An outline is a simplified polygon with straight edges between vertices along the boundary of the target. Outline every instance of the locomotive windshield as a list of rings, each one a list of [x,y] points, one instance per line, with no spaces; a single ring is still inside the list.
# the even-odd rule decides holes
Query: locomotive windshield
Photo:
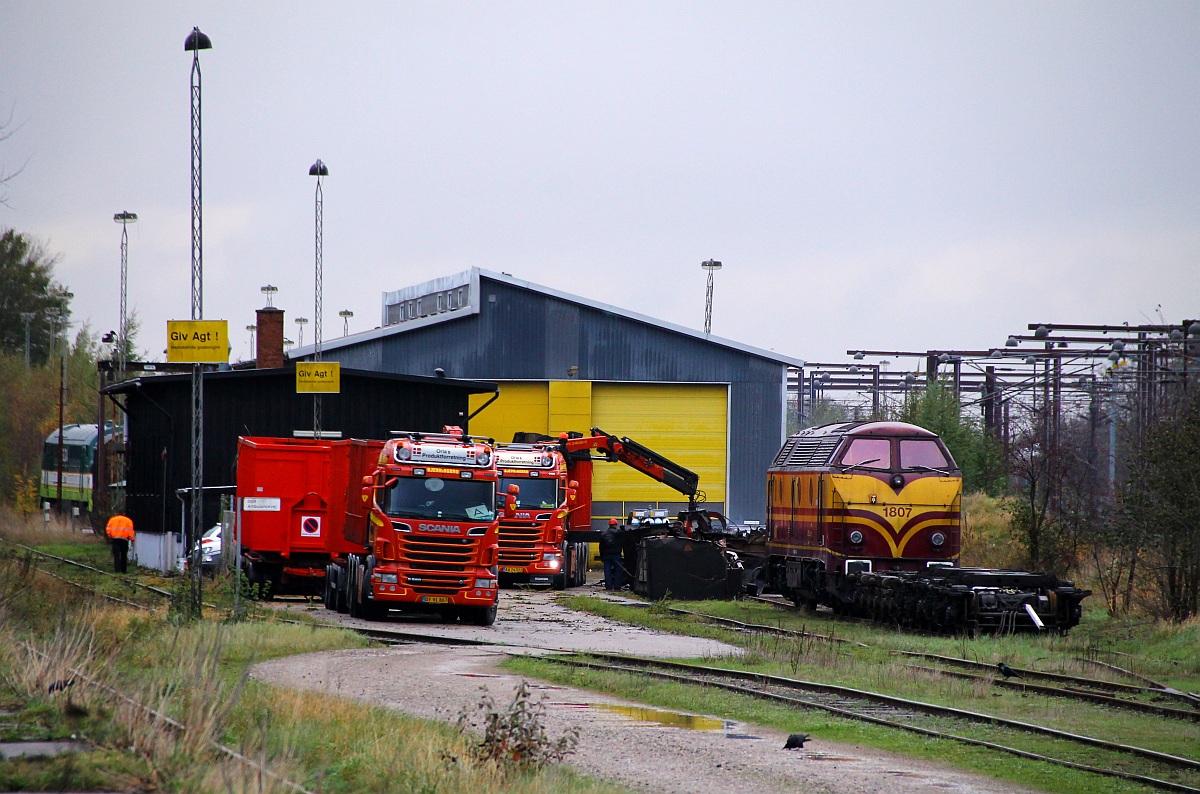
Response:
[[[838,468],[846,472],[853,470],[894,471],[924,471],[943,474],[948,474],[957,467],[936,438],[904,439],[860,437],[851,440],[841,458]]]
[[[451,520],[491,521],[494,516],[494,483],[484,481],[431,478],[397,478],[380,493],[380,505],[386,514],[393,517],[431,518]]]
[[[519,478],[502,477],[498,482],[497,489],[497,506],[502,506],[507,493],[507,489],[510,484],[517,484],[520,490],[517,496],[517,509],[552,509],[558,505],[558,481],[553,479]]]
[[[854,468],[878,470],[890,470],[892,466],[891,461],[891,443],[889,438],[854,438],[841,458],[841,467],[847,470]]]
[[[900,444],[900,457],[901,469],[911,469],[940,471],[944,472],[954,468],[954,464],[949,461],[936,441],[932,439],[901,439]]]

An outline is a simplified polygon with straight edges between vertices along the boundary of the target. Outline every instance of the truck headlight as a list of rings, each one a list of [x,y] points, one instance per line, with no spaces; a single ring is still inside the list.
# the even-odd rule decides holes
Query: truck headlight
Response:
[[[398,584],[398,575],[394,573],[381,573],[379,576],[379,582],[386,584]]]
[[[477,578],[475,581],[475,589],[494,589],[496,586],[496,579],[483,579]]]
[[[543,562],[550,567],[556,569],[561,565],[561,555],[554,553],[543,553]]]

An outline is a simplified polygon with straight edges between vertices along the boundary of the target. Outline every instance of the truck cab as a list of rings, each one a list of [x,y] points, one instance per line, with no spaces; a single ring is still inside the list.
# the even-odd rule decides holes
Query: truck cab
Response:
[[[434,612],[449,620],[461,619],[481,625],[492,625],[497,611],[497,543],[498,515],[495,496],[497,478],[492,441],[463,434],[458,428],[448,427],[440,434],[404,432],[384,443],[369,471],[362,471],[357,510],[349,496],[345,531],[347,540],[359,545],[363,552],[351,554],[333,570],[335,609],[344,604],[350,614],[376,620],[392,609],[414,612]]]
[[[513,509],[503,512],[499,521],[498,571],[501,584],[527,584],[561,589],[585,583],[587,543],[568,542],[567,518],[578,487],[570,480],[567,460],[556,445],[514,443],[498,446],[496,452],[498,508],[502,508],[510,495],[514,497]]]

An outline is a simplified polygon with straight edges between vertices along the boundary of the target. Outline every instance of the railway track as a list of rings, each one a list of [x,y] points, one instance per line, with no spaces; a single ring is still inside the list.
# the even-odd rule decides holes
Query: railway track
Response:
[[[1200,695],[1176,690],[1139,674],[1117,666],[1089,659],[1078,659],[1083,663],[1087,663],[1139,682],[1133,685],[1108,680],[1022,669],[1016,671],[1022,679],[1033,679],[1061,684],[1059,688],[1043,688],[1042,693],[1141,710],[1138,702],[1131,699],[1092,697],[1094,691],[1127,695],[1131,697],[1144,696],[1162,700],[1170,700],[1200,712]],[[969,668],[997,671],[997,666],[965,659],[927,654],[897,652],[933,659],[943,664]],[[752,600],[767,604],[785,611],[794,612],[798,609],[792,604],[781,599],[759,596],[748,596]],[[1189,710],[1162,707],[1162,716],[1190,719]],[[838,622],[859,620],[830,613],[821,617]],[[993,680],[1001,687],[1010,687],[1017,683],[1000,678]],[[1038,691],[1038,687],[1025,685],[1026,691]]]
[[[743,671],[692,665],[611,654],[594,653],[584,656],[563,653],[545,658],[556,663],[609,670],[719,688],[806,709],[818,709],[844,717],[986,748],[1032,760],[1043,761],[1097,774],[1134,781],[1160,790],[1200,793],[1200,761],[1138,747],[1110,742],[1028,723],[864,691]],[[501,646],[509,644],[428,633],[417,627],[359,626],[320,621],[316,627],[349,630],[387,645],[419,643],[465,646]],[[681,609],[671,609],[675,613],[745,631],[759,631],[835,641],[830,636],[741,622]],[[1157,696],[1161,689],[1021,670],[1019,674],[1064,683],[1086,682],[1115,692]],[[989,683],[1048,694],[1117,700],[1109,696],[1023,682],[993,680]],[[990,665],[928,654],[907,654],[943,665],[995,669]],[[1141,704],[1146,713],[1177,719],[1196,719],[1193,712]],[[23,547],[33,553],[111,576],[93,567]],[[985,677],[939,668],[920,667],[925,671],[983,679]],[[560,650],[526,643],[511,643],[514,647]],[[143,585],[156,595],[170,597],[169,591]],[[1136,757],[1139,771],[1129,771],[1130,759]],[[1029,747],[1029,736],[1038,736],[1036,747]],[[68,584],[88,590],[95,589],[67,580]],[[1112,705],[1129,708],[1129,702],[1123,701]]]
[[[598,653],[585,656],[552,656],[545,659],[558,664],[606,670],[722,689],[805,709],[817,709],[843,717],[953,741],[1088,772],[1137,782],[1165,791],[1200,792],[1200,761],[999,717],[858,690],[743,671]],[[1152,775],[1127,771],[1129,758],[1137,758],[1140,765],[1149,767]],[[1022,736],[1027,746],[1031,735],[1040,743],[1038,751],[1020,746]],[[972,730],[985,734],[990,738],[968,735]]]

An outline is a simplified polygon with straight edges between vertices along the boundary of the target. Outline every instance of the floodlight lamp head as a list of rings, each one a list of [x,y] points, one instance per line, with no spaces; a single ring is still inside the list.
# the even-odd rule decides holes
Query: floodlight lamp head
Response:
[[[1111,346],[1113,351],[1120,352],[1124,350],[1125,346],[1125,342],[1123,340],[1117,339],[1112,342]]]
[[[124,211],[119,213],[114,214],[113,218],[114,222],[123,224],[133,223],[137,221],[138,217],[135,213]]]
[[[1034,336],[1037,338],[1044,338],[1048,336],[1051,330],[1045,325],[1039,325],[1034,332]]]
[[[1188,330],[1187,332],[1189,336],[1200,337],[1200,322],[1193,322],[1188,326]]]
[[[327,167],[319,158],[310,168],[309,175],[318,177],[327,176],[329,172]]]
[[[943,364],[948,363],[951,358],[949,354],[942,352],[938,357],[938,361]]]
[[[702,268],[711,272],[717,270],[721,269],[722,265],[720,261],[710,259],[701,263]]]
[[[195,51],[211,49],[212,45],[209,37],[201,32],[198,27],[194,27],[192,32],[190,33],[185,41],[184,51]]]
[[[1034,355],[1030,355],[1025,358],[1025,363],[1031,365],[1037,363],[1037,359]]]
[[[1182,330],[1177,328],[1171,330],[1169,337],[1172,342],[1178,342],[1183,340],[1184,334]]]
[[[338,312],[338,316],[345,318],[349,318],[354,316],[354,312],[348,309],[344,309]]]
[[[866,357],[863,351],[857,351],[853,357],[856,360],[862,360]]]
[[[1019,343],[1015,337],[1010,335],[1007,339],[1005,345],[1008,347],[1017,347]]]

